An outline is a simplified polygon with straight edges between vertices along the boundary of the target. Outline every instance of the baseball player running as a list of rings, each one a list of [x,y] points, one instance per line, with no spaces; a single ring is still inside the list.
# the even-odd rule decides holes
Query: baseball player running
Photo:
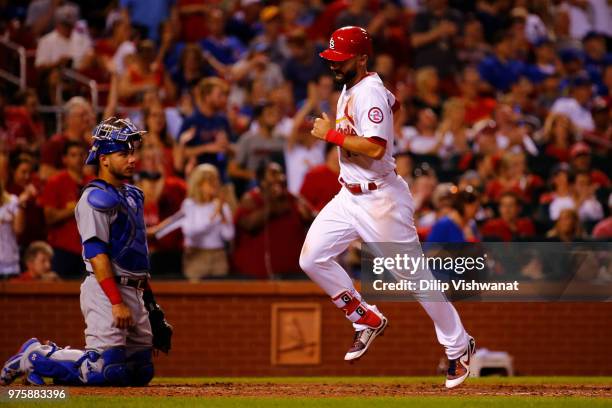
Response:
[[[343,310],[355,329],[354,341],[345,356],[346,361],[358,359],[366,352],[376,337],[385,331],[388,320],[376,307],[365,302],[356,290],[350,277],[335,259],[357,238],[370,242],[419,243],[413,217],[415,205],[407,184],[395,171],[395,162],[392,156],[394,138],[393,125],[393,111],[400,105],[385,87],[377,73],[367,72],[367,64],[372,55],[371,37],[364,28],[349,26],[335,30],[329,42],[329,48],[319,54],[328,62],[336,81],[344,85],[338,101],[335,123],[324,113],[322,118],[316,118],[311,134],[316,137],[338,145],[340,150],[340,182],[344,187],[321,211],[310,228],[301,252],[300,265],[307,275],[329,295],[336,306]],[[469,361],[475,350],[475,340],[467,334],[453,305],[447,301],[419,301],[433,321],[439,343],[444,346],[449,362],[445,386],[452,389],[462,383],[469,374]]]
[[[170,349],[172,330],[154,299],[148,283],[149,265],[143,210],[143,193],[137,188],[124,182],[134,174],[135,164],[134,146],[140,141],[142,133],[130,121],[111,118],[96,126],[93,134],[94,142],[85,164],[98,165],[98,177],[84,188],[75,210],[76,220],[83,244],[83,254],[88,274],[81,285],[80,302],[86,325],[85,333],[86,345],[85,350],[62,348],[51,342],[43,344],[35,338],[26,341],[15,355],[6,362],[0,373],[0,382],[7,385],[23,374],[29,384],[44,385],[44,377],[52,378],[55,383],[77,385],[144,386],[155,376],[151,353],[154,347],[166,352]]]

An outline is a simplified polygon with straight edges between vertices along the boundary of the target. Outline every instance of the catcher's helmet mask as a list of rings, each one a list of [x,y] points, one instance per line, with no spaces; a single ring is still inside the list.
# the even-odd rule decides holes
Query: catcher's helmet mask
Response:
[[[147,132],[140,130],[128,119],[118,119],[114,116],[105,120],[95,127],[92,136],[94,140],[93,145],[89,151],[86,164],[97,164],[101,154],[109,154],[121,151],[134,151],[142,139],[142,135]]]

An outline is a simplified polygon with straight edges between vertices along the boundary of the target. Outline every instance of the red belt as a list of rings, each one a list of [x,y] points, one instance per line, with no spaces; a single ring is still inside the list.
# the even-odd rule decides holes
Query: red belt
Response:
[[[366,184],[352,183],[347,183],[341,178],[340,177],[340,182],[353,194],[361,194],[364,192],[362,188],[363,187],[367,187],[367,190],[371,191],[373,190],[377,190],[378,188],[377,184],[374,182],[370,182]]]

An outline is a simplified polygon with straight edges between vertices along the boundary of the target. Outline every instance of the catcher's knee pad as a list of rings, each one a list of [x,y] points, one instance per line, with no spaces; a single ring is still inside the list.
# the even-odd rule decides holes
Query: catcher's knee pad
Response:
[[[87,353],[87,371],[85,375],[87,385],[104,385],[127,386],[130,382],[130,377],[128,368],[126,362],[126,358],[125,349],[121,348],[109,348],[102,353],[90,352]]]
[[[354,289],[352,290],[346,290],[333,297],[332,296],[332,301],[336,306],[344,311],[347,317],[351,322],[368,326],[374,328],[378,328],[382,323],[382,316],[365,302],[362,300],[361,295]]]
[[[154,366],[152,360],[152,350],[150,349],[138,351],[127,358],[127,364],[130,372],[131,380],[130,385],[137,386],[145,386],[154,378]]]

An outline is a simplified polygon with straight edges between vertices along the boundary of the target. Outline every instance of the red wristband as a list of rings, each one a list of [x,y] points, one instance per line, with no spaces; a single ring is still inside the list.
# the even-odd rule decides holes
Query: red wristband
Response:
[[[342,133],[334,129],[330,129],[326,134],[325,139],[327,142],[335,144],[341,147],[343,146],[345,139],[345,135]]]
[[[103,280],[99,283],[102,289],[109,299],[112,305],[114,305],[122,303],[122,298],[120,294],[119,290],[113,277],[110,277]]]

